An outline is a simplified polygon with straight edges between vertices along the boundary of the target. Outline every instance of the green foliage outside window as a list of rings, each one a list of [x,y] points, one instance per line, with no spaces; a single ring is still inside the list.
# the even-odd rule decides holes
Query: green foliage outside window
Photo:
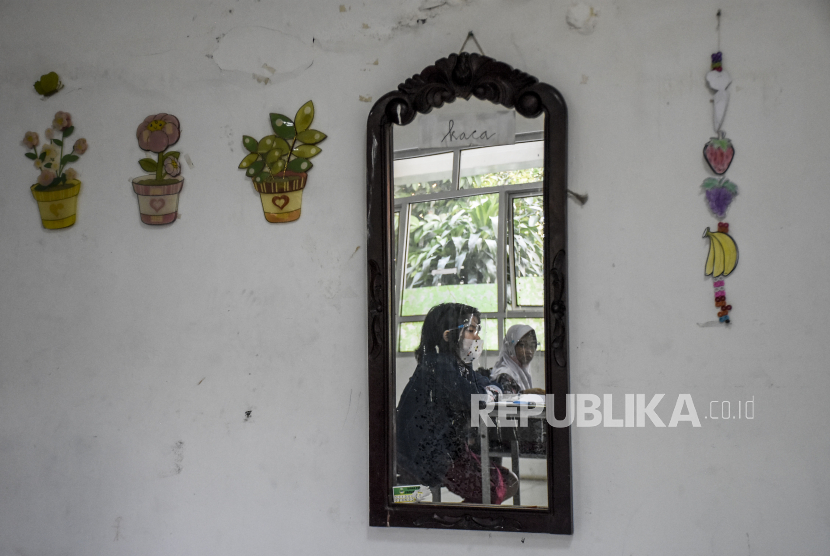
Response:
[[[450,191],[452,188],[452,180],[433,180],[431,181],[419,182],[408,184],[395,185],[394,190],[394,198],[413,196],[416,195],[423,195],[445,191]]]
[[[497,283],[497,266],[498,194],[489,194],[411,204],[409,230],[409,243],[406,261],[405,289],[432,287]],[[518,198],[514,203],[513,228],[517,278],[541,277],[543,260],[543,225],[541,196]],[[477,188],[519,183],[530,183],[542,181],[542,168],[495,173],[464,178],[468,184],[473,182]],[[523,305],[541,305],[542,300],[535,280],[517,280],[519,287],[519,303]],[[423,314],[422,303],[415,300],[404,291],[404,315]],[[418,184],[400,187],[400,192],[425,193],[432,184]],[[443,189],[446,183],[436,183],[436,188]],[[482,310],[492,311],[496,309],[478,307]],[[454,273],[439,272],[453,269]],[[522,288],[524,281],[530,288]]]
[[[407,254],[405,283],[407,288],[413,288],[446,285],[496,283],[496,270],[498,215],[498,194],[491,194],[411,204],[410,214],[409,239],[409,250]],[[456,269],[454,273],[432,273],[446,269]]]
[[[543,276],[543,244],[544,224],[542,196],[533,196],[514,199],[513,206],[513,241],[516,260],[515,273],[517,280],[517,300],[519,305],[524,306],[542,305],[541,280],[527,280],[530,278]]]
[[[543,167],[520,170],[499,172],[465,177],[461,177],[460,188],[479,188],[530,183],[541,182],[543,179]]]

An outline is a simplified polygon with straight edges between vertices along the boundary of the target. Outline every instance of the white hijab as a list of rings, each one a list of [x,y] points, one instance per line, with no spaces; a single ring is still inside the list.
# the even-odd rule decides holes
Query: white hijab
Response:
[[[522,390],[524,390],[532,388],[530,369],[530,365],[522,366],[518,361],[515,350],[515,346],[525,335],[534,330],[530,325],[518,324],[510,327],[506,333],[500,353],[499,358],[496,363],[491,374],[494,381],[502,374],[506,374],[514,379]]]

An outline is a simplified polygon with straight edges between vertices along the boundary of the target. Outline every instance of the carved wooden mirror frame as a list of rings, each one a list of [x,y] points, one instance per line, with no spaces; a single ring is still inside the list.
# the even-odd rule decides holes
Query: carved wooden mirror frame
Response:
[[[379,99],[370,111],[367,132],[368,315],[370,526],[383,526],[516,531],[568,534],[573,533],[570,428],[547,428],[548,508],[455,504],[393,503],[391,489],[394,452],[391,435],[396,407],[394,380],[393,241],[393,124],[406,125],[413,121],[417,113],[425,114],[459,98],[468,99],[472,96],[512,109],[529,119],[545,114],[544,133],[544,288],[545,343],[550,353],[545,359],[546,393],[555,395],[556,419],[565,418],[565,396],[569,391],[567,301],[567,116],[564,100],[555,88],[509,66],[482,55],[463,53],[439,60]]]

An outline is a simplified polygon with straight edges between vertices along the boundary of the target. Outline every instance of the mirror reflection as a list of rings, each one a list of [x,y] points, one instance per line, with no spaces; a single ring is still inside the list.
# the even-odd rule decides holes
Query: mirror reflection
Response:
[[[496,113],[515,120],[515,132],[499,145],[426,148],[419,116],[409,126],[394,126],[394,179],[395,365],[396,401],[393,488],[394,502],[415,502],[547,506],[546,440],[543,410],[519,422],[518,408],[545,406],[543,286],[543,116],[530,120],[489,103],[473,99],[450,104],[441,110],[472,114],[484,121]]]

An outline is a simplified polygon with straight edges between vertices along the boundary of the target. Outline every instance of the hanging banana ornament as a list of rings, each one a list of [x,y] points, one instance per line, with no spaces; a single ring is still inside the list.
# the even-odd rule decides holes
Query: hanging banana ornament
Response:
[[[723,277],[727,276],[737,267],[738,257],[738,249],[736,244],[728,233],[728,223],[718,223],[718,232],[711,232],[707,226],[703,237],[708,237],[710,241],[709,252],[706,265],[706,275],[713,277],[714,283],[715,306],[719,309],[718,313],[719,321],[726,324],[730,324],[729,313],[733,306],[726,304],[725,290]]]
[[[723,69],[722,54],[719,50],[711,56],[711,69],[706,76],[707,83],[714,93],[713,106],[713,124],[715,135],[703,148],[704,157],[710,169],[718,176],[723,176],[731,165],[735,152],[731,142],[721,129],[729,99],[729,92],[728,88],[731,83],[731,76]],[[738,262],[738,246],[729,234],[729,223],[720,221],[716,233],[706,227],[703,237],[709,239],[709,249],[705,270],[705,276],[712,276],[715,296],[715,305],[718,310],[719,323],[730,324],[729,312],[733,309],[726,302],[724,278],[734,271]],[[738,193],[737,185],[724,177],[705,179],[701,186],[704,191],[707,205],[713,215],[719,219],[725,218],[727,209]],[[720,51],[720,10],[718,10],[718,46]]]
[[[729,224],[719,223],[719,232],[711,232],[707,226],[703,237],[708,237],[710,240],[709,252],[707,260],[705,274],[714,278],[723,277],[727,276],[734,270],[737,265],[738,259],[738,248],[731,236],[727,233]]]

